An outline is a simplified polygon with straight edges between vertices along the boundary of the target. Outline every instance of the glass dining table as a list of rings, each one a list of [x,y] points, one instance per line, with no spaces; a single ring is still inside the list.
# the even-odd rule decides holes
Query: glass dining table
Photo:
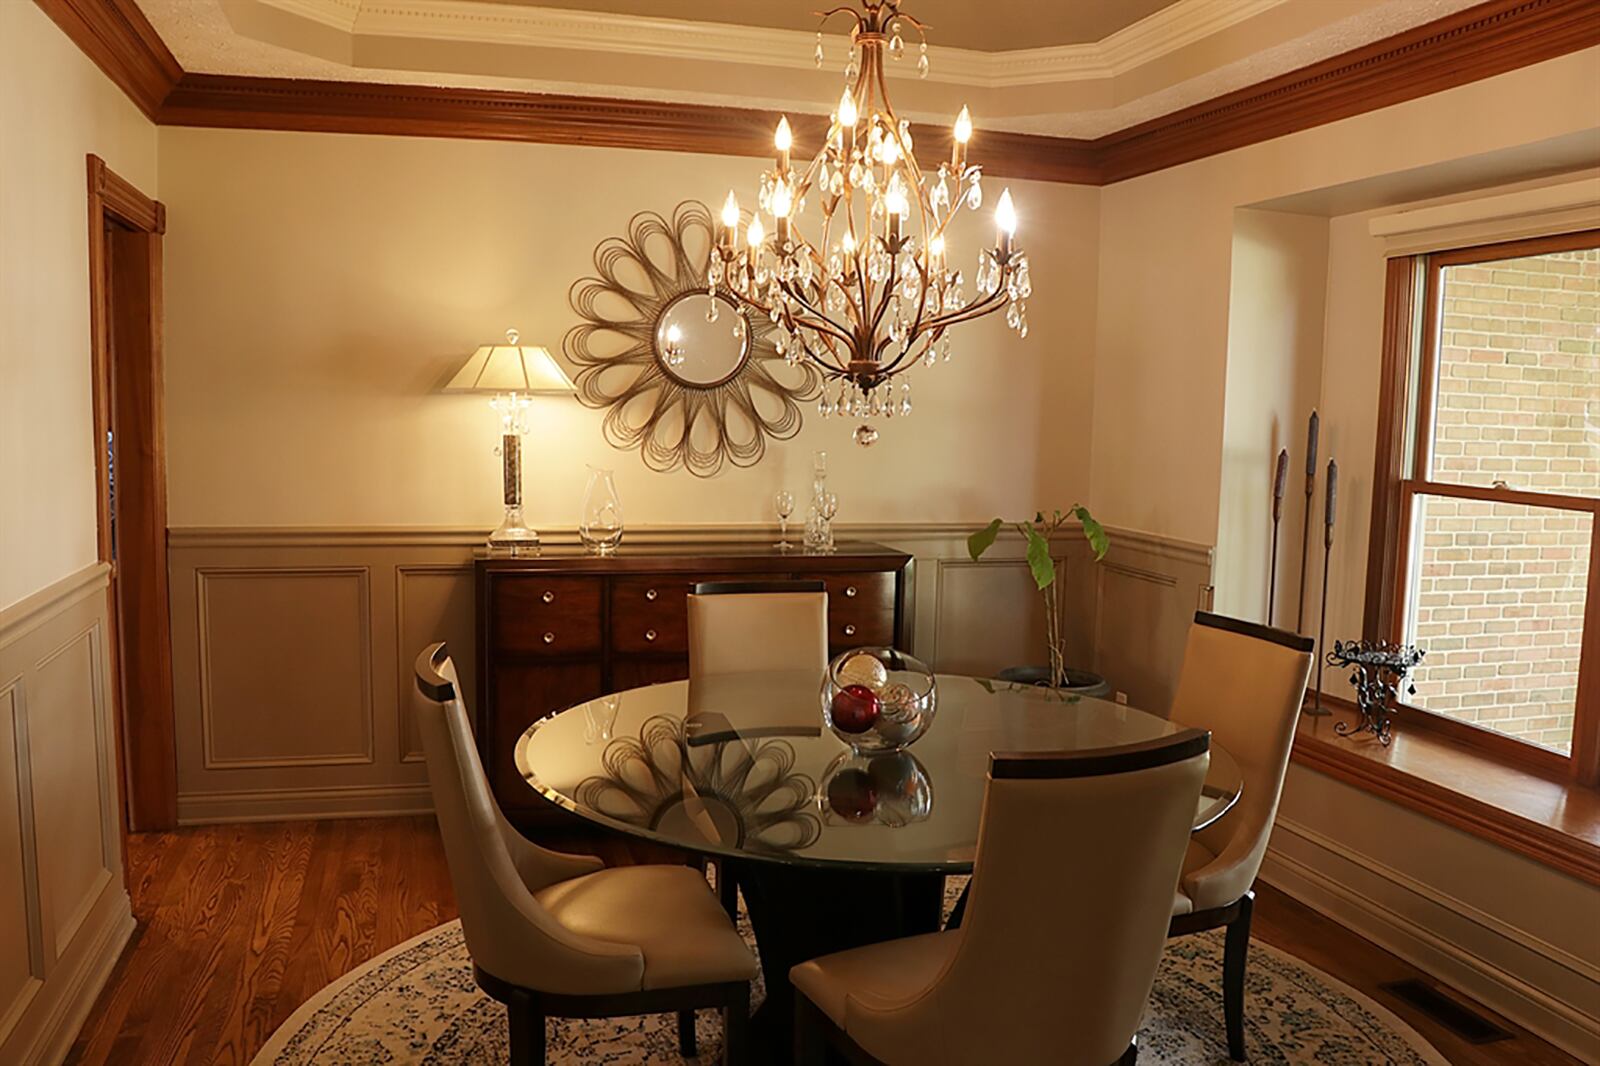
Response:
[[[515,764],[530,786],[556,804],[608,829],[721,860],[721,870],[739,884],[760,950],[769,998],[756,1020],[783,1029],[789,1018],[788,967],[823,953],[941,927],[945,876],[972,872],[990,756],[994,752],[1087,751],[1158,739],[1182,729],[1163,718],[1110,701],[966,676],[938,675],[936,720],[915,745],[898,753],[859,757],[822,722],[820,671],[729,674],[647,686],[594,699],[538,721],[518,739]],[[1220,818],[1238,800],[1244,782],[1233,756],[1213,743],[1206,782],[1192,821],[1196,831]],[[1040,848],[1051,848],[1051,826],[1039,826]]]

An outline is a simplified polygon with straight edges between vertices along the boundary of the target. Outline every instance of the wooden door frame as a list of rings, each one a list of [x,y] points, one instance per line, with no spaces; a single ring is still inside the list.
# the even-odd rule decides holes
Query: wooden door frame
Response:
[[[177,788],[167,549],[163,392],[162,237],[166,228],[165,208],[108,168],[100,157],[87,155],[90,318],[98,552],[100,559],[112,565],[109,602],[112,690],[116,708],[119,793],[124,831],[164,830],[176,826]],[[119,464],[139,464],[142,521],[121,523],[117,531],[117,560],[113,561],[110,479],[106,441],[116,409],[126,416],[117,421]],[[137,342],[113,346],[112,243],[107,231],[114,226],[121,255],[134,257],[118,264],[140,283],[135,308],[122,308],[137,324]],[[143,565],[123,567],[128,559]]]

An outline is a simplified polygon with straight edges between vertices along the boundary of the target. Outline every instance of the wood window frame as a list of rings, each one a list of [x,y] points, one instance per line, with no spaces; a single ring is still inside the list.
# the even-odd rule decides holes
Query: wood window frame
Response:
[[[1403,640],[1405,620],[1405,599],[1414,501],[1420,494],[1589,512],[1593,520],[1588,577],[1586,616],[1575,707],[1571,757],[1469,723],[1403,704],[1398,718],[1405,726],[1431,732],[1497,761],[1521,765],[1542,774],[1563,776],[1582,786],[1600,785],[1600,499],[1433,481],[1425,476],[1430,467],[1433,421],[1437,405],[1441,281],[1445,267],[1600,247],[1600,229],[1391,258],[1387,264],[1381,378],[1363,630],[1368,640]]]

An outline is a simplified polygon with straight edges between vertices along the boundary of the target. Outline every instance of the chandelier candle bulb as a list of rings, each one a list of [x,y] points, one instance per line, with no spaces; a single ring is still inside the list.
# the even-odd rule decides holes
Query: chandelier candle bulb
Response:
[[[1017,227],[1017,219],[1013,203],[1008,188],[1003,191],[996,207],[995,220],[999,235],[998,247],[1002,259],[1010,256]]]
[[[737,246],[737,230],[740,219],[740,208],[734,192],[730,190],[723,206],[721,216],[721,220],[724,226],[724,231],[723,235],[725,243],[730,249]]]
[[[785,115],[780,120],[775,132],[774,143],[777,153],[777,166],[780,176],[786,174],[790,168],[790,158],[792,143],[792,131]]]
[[[758,250],[765,240],[765,230],[759,216],[753,216],[747,231],[747,241],[752,252]]]
[[[964,105],[958,115],[953,128],[952,168],[958,179],[965,166],[967,144],[973,132],[973,125],[968,107]]]

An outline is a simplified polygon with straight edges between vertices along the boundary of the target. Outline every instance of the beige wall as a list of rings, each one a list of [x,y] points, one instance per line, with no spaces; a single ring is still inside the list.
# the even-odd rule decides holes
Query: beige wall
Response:
[[[1099,291],[1094,389],[1095,438],[1090,472],[1097,514],[1114,524],[1207,543],[1218,529],[1228,344],[1228,290],[1235,209],[1316,190],[1322,190],[1595,130],[1600,89],[1600,49],[1593,48],[1458,88],[1113,185],[1101,190]],[[1375,333],[1363,337],[1361,351],[1327,359],[1342,374],[1358,374],[1377,357]],[[1430,189],[1425,175],[1409,182],[1413,199],[1446,190]]]
[[[635,151],[482,142],[163,128],[160,133],[162,193],[169,210],[166,275],[170,521],[174,527],[440,525],[491,527],[499,518],[495,425],[481,397],[440,395],[438,389],[472,349],[511,326],[555,351],[577,317],[567,304],[568,287],[591,271],[594,247],[643,209],[667,213],[684,198],[716,204],[732,185],[750,200],[758,161]],[[1030,337],[1019,341],[997,317],[956,332],[952,363],[912,372],[914,415],[888,424],[871,450],[848,442],[855,423],[808,415],[799,438],[773,446],[760,466],[707,479],[648,472],[636,453],[615,451],[600,438],[601,414],[564,399],[537,401],[526,476],[532,521],[549,526],[574,524],[589,463],[614,467],[627,522],[635,525],[766,521],[776,488],[805,489],[811,449],[829,449],[842,522],[975,520],[1067,505],[1087,495],[1098,190],[1057,184],[1011,182],[1040,295],[1030,307]],[[993,238],[986,211],[959,230],[953,245],[965,257]]]
[[[1304,527],[1305,420],[1319,399],[1328,255],[1328,219],[1320,217],[1240,208],[1236,210],[1231,255],[1228,338],[1218,528],[1216,532],[1216,610],[1239,617],[1265,620],[1269,598],[1271,541],[1270,509],[1260,506],[1269,497],[1279,449],[1288,448],[1290,459],[1278,546],[1278,591],[1274,621],[1293,627],[1297,607],[1301,534]],[[1320,566],[1311,565],[1308,580],[1320,574]]]
[[[6,81],[0,89],[0,501],[0,608],[96,560],[95,494],[89,347],[85,155],[92,152],[147,194],[156,193],[156,128],[32,3],[0,3],[0,68]]]
[[[0,1062],[60,1062],[134,926],[123,878],[117,815],[106,595],[108,567],[97,562],[88,314],[86,154],[93,152],[146,192],[155,193],[155,129],[32,3],[0,2]]]

